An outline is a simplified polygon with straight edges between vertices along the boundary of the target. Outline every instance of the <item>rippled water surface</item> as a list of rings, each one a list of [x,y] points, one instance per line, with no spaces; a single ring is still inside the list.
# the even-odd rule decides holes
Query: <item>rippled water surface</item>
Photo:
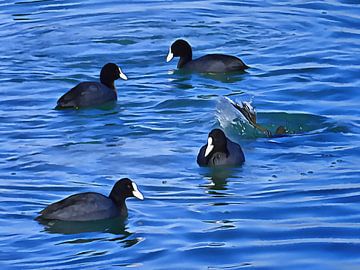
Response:
[[[360,3],[351,0],[313,1],[261,1],[111,1],[26,1],[0,1],[0,197],[0,264],[2,269],[100,269],[124,267],[154,269],[359,269],[360,265],[360,95]],[[40,210],[50,203],[77,192],[96,191],[107,194],[115,181],[123,176],[135,180],[145,197],[144,201],[128,199],[129,217],[125,224],[115,221],[74,224],[53,223],[41,224],[34,220]],[[56,99],[80,81],[97,79],[101,66],[107,62],[116,62],[128,76],[129,81],[116,81],[119,95],[117,105],[111,108],[55,111]],[[242,58],[251,68],[244,74],[216,75],[189,74],[176,71],[176,60],[166,64],[165,59],[170,43],[181,36],[192,44],[194,57],[215,52],[232,54]],[[245,164],[239,168],[215,170],[197,167],[196,160],[198,149],[206,143],[207,133],[216,126],[222,126],[229,137],[242,145],[246,158]],[[270,139],[243,123],[222,96],[238,101],[251,101],[257,112],[258,122],[273,130],[280,124],[287,128],[289,135]]]

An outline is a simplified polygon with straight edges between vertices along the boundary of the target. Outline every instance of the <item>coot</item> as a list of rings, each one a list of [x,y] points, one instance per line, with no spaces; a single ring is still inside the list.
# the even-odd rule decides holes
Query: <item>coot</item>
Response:
[[[134,182],[127,178],[124,178],[116,182],[109,195],[110,196],[105,196],[99,193],[93,192],[77,193],[79,194],[72,195],[58,202],[51,204],[41,211],[38,218],[54,220],[73,221],[85,221],[98,220],[117,217],[126,218],[128,211],[124,200],[129,197],[135,197],[141,200],[144,198]]]
[[[175,57],[181,57],[176,68],[183,69],[203,73],[219,73],[239,71],[243,71],[249,67],[240,59],[234,56],[221,54],[208,54],[199,58],[192,60],[192,49],[189,43],[182,39],[177,39],[171,46],[168,54],[166,60],[167,62],[171,61]]]
[[[219,129],[213,129],[208,136],[208,141],[206,145],[202,146],[198,154],[197,158],[197,162],[199,166],[207,166],[211,167],[218,166],[234,166],[241,165],[245,160],[244,154],[239,144],[236,143],[227,138],[223,131]]]
[[[57,102],[56,109],[73,108],[79,108],[93,106],[97,106],[111,102],[115,102],[117,99],[117,92],[114,83],[114,81],[120,78],[127,81],[127,77],[116,64],[112,63],[108,63],[101,68],[100,77],[100,82],[82,82],[77,85],[62,96]]]

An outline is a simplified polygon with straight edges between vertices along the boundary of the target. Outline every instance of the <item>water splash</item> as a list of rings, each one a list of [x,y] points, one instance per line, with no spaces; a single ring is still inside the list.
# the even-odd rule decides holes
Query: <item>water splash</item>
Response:
[[[270,112],[256,113],[256,111],[252,105],[252,101],[248,102],[235,103],[235,102],[226,97],[220,97],[217,102],[215,115],[221,127],[226,130],[230,130],[236,134],[246,138],[252,138],[267,137],[291,135],[307,133],[321,132],[331,128],[329,119],[325,117],[321,116],[303,113]],[[245,114],[245,115],[238,109],[234,107],[234,103],[238,106],[248,106],[248,111],[253,112],[255,120],[250,119],[250,117]]]

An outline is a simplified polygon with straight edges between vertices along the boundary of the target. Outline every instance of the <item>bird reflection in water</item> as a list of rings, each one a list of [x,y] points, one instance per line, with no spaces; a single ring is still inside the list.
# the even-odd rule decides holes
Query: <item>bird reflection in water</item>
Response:
[[[223,168],[213,168],[209,169],[206,173],[203,174],[204,178],[209,179],[210,182],[204,186],[208,189],[208,193],[213,195],[217,197],[223,197],[231,195],[226,192],[228,189],[227,184],[228,186],[228,180],[226,179],[233,177],[234,172],[234,168],[225,167]]]
[[[44,230],[46,232],[56,234],[78,234],[94,232],[99,232],[108,233],[116,235],[115,239],[106,237],[104,240],[117,242],[123,245],[124,249],[130,247],[142,241],[142,238],[137,237],[135,238],[130,238],[134,233],[129,232],[124,219],[118,218],[108,219],[94,221],[80,222],[67,221],[53,220],[37,219],[38,222],[45,227]],[[100,238],[87,238],[85,239],[77,239],[65,242],[75,244],[80,243],[97,241]]]
[[[116,234],[129,234],[126,230],[126,224],[124,219],[118,218],[100,220],[90,221],[69,221],[53,220],[49,220],[38,218],[37,217],[37,221],[45,227],[45,231],[52,233],[69,234],[74,234],[88,232],[106,232]]]

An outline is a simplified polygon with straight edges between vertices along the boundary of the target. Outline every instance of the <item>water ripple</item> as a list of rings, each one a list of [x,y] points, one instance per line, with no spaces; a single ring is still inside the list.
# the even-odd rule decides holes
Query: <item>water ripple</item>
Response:
[[[0,229],[0,244],[4,252],[0,256],[2,268],[53,269],[133,267],[148,269],[356,269],[359,264],[359,154],[360,142],[359,94],[359,3],[353,0],[319,1],[237,1],[225,0],[168,2],[160,1],[77,1],[25,0],[0,2],[0,34],[3,44],[0,49],[0,174],[1,178]],[[95,191],[108,194],[114,182],[121,177],[129,177],[135,180],[145,196],[145,201],[128,200],[129,218],[124,224],[108,221],[85,225],[57,223],[41,224],[34,219],[47,204],[78,192]],[[54,110],[57,98],[80,81],[97,80],[101,66],[109,61],[118,63],[129,77],[128,81],[117,81],[119,101],[114,107],[61,111]],[[176,70],[176,61],[165,63],[169,45],[177,38],[189,39],[195,57],[214,52],[236,55],[252,67],[244,74],[190,74]],[[239,168],[216,170],[198,167],[195,159],[201,145],[205,144],[209,130],[220,125],[230,138],[242,145],[246,158],[245,164]],[[289,130],[287,136],[268,138],[242,120],[229,104],[219,102],[223,96],[239,101],[251,101],[257,110],[258,122],[273,131],[281,124]]]

